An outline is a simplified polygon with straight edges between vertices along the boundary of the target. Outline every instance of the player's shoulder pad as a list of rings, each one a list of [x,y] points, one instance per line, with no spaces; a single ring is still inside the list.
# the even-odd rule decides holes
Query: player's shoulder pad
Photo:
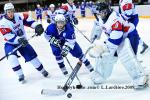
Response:
[[[72,25],[69,23],[67,23],[65,27],[66,27],[68,33],[72,34],[73,32],[74,34],[74,29],[73,25]]]
[[[57,32],[56,29],[57,31],[56,24],[52,23],[49,25],[48,26],[45,32],[47,35],[52,35],[53,33]]]
[[[8,25],[6,20],[4,19],[2,19],[0,25],[0,33],[2,33],[4,35],[11,32],[12,31],[10,27],[9,29],[9,25]]]

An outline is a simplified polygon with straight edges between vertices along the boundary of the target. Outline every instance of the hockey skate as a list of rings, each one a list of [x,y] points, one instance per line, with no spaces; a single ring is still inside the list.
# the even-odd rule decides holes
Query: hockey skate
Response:
[[[148,81],[149,83],[149,75],[144,75],[146,76],[143,76],[134,80],[133,83],[134,81],[134,89],[137,90],[141,90],[147,88],[149,85]]]
[[[145,50],[148,50],[148,45],[144,43],[143,42],[143,46],[142,44],[143,48],[140,53],[141,54],[142,54],[147,51]]]
[[[64,76],[68,76],[68,72],[66,68],[64,67],[62,68],[61,69],[61,70],[64,75]]]
[[[20,80],[18,81],[22,84],[26,83],[24,76],[25,75],[20,75],[18,80]]]
[[[44,77],[48,77],[49,73],[45,70],[42,72],[42,74]]]

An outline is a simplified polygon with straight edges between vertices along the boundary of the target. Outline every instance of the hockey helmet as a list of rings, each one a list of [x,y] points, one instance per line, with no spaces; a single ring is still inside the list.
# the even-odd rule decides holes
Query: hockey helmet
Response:
[[[54,8],[56,6],[54,4],[50,4],[49,6],[50,8]]]
[[[14,5],[11,3],[6,3],[4,6],[4,11],[11,9],[14,9]]]
[[[58,21],[65,22],[65,18],[63,14],[57,14],[55,17],[55,22],[60,22]]]
[[[59,8],[64,10],[67,11],[68,11],[68,6],[67,5],[63,5]]]
[[[108,4],[104,2],[100,3],[99,3],[96,8],[97,14],[98,15],[100,15],[102,19],[106,19],[107,16],[108,18],[109,14],[110,16],[111,10]]]

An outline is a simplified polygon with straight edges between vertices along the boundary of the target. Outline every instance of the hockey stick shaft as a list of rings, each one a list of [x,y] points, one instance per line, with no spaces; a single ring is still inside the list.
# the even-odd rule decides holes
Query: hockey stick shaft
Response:
[[[80,30],[73,24],[71,24],[75,27],[73,28],[76,28],[77,31],[83,35],[83,38],[84,36],[86,40],[91,43],[90,39]]]
[[[15,48],[10,52],[1,58],[0,61],[1,61],[7,57],[15,52],[21,47],[23,46],[21,44]],[[37,35],[35,34],[31,36],[28,40],[28,41]]]
[[[73,72],[73,68],[70,62],[66,56],[65,58],[66,60],[70,67],[71,67],[71,68]],[[81,82],[77,75],[76,74],[77,81],[78,79],[80,86],[81,84]],[[61,46],[59,45],[58,45],[61,50],[62,50]]]
[[[41,94],[44,95],[55,96],[64,95],[68,90],[74,79],[78,72],[81,67],[82,63],[83,62],[79,61],[74,68],[72,72],[67,80],[64,85],[62,89],[60,90],[45,89],[42,89]],[[86,56],[86,55],[89,51],[92,47],[93,48],[92,46],[88,48],[85,53],[84,56]]]
[[[73,68],[68,58],[66,56],[65,58],[72,70],[73,72]],[[78,79],[80,86],[81,84],[81,82],[77,75],[76,74],[77,81]]]
[[[64,92],[68,92],[67,91],[72,83],[80,68],[82,64],[82,62],[80,60],[74,68],[68,79],[63,87]],[[85,57],[86,55],[92,47],[89,47],[86,51],[84,55]]]

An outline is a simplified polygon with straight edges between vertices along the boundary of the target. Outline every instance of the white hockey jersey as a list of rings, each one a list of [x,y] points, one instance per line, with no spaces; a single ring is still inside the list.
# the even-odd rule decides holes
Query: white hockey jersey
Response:
[[[55,20],[56,13],[51,11],[52,10],[47,10],[46,13],[46,18],[50,18],[52,24],[53,22],[54,24],[54,18]]]
[[[71,21],[72,20],[75,18],[76,6],[73,4],[71,5],[67,3],[68,9],[68,13]]]
[[[108,37],[107,41],[106,39],[106,44],[110,52],[113,53],[117,50],[118,47],[121,43],[124,37],[125,38],[128,34],[129,32],[133,31],[135,27],[134,26],[132,23],[128,23],[127,21],[123,20],[123,19],[120,14],[114,11],[113,11],[105,23],[103,25],[100,21],[100,25],[104,33],[106,33],[106,34]]]
[[[24,37],[26,38],[26,34],[25,32],[24,25],[27,26],[34,28],[35,28],[35,27],[38,23],[31,19],[26,13],[22,14],[22,16],[17,13],[14,13],[14,19],[12,20],[7,19],[5,15],[1,20],[0,27],[0,33],[3,34],[4,38],[4,39],[6,42],[7,43],[14,44],[18,44],[18,39]]]
[[[135,7],[132,1],[133,0],[120,0],[119,5],[120,3],[121,12],[122,16],[127,20],[133,15],[136,15],[137,14],[137,10],[136,12]]]

